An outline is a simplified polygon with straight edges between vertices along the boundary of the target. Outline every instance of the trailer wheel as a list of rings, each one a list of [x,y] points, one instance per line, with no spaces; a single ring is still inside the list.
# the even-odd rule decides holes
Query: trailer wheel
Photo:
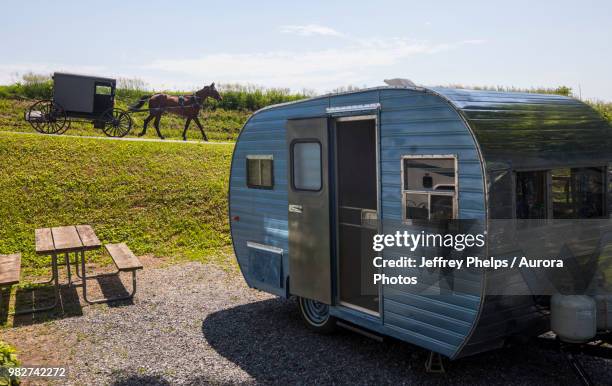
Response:
[[[102,114],[100,119],[104,124],[102,131],[109,137],[123,137],[129,133],[132,127],[132,120],[128,112],[117,108],[110,108]]]
[[[326,334],[334,332],[336,328],[336,318],[329,315],[329,306],[323,303],[313,300],[300,297],[299,296],[298,301],[302,318],[310,329],[320,333]]]

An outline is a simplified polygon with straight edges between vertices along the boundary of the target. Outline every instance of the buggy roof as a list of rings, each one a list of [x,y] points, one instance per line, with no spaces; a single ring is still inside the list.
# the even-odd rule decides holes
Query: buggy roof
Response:
[[[53,76],[55,79],[55,76],[60,75],[58,76],[76,77],[90,79],[109,82],[114,84],[116,83],[116,79],[94,75],[80,74],[71,73],[63,72],[54,72]]]

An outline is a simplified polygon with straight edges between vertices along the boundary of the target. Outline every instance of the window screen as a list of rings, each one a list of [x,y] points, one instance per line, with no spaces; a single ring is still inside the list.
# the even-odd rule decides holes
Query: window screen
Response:
[[[246,166],[247,176],[247,186],[250,188],[256,188],[269,189],[273,188],[273,155],[249,155],[246,160],[247,164]]]
[[[319,142],[298,142],[293,144],[292,151],[292,177],[294,190],[302,190],[317,191],[321,189],[322,185],[321,154],[321,146]]]
[[[456,210],[455,206],[456,198],[455,194],[456,186],[456,173],[455,158],[437,157],[414,157],[408,156],[403,158],[403,192],[405,220],[448,220],[454,218]]]

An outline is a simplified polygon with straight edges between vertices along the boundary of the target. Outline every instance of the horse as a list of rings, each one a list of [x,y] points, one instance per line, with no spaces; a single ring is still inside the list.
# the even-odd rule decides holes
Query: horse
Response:
[[[186,118],[183,134],[183,140],[187,140],[186,134],[189,126],[192,120],[196,123],[200,130],[204,140],[209,141],[198,118],[198,115],[206,99],[210,97],[218,101],[223,100],[213,83],[202,88],[191,95],[177,96],[159,93],[152,95],[145,95],[128,108],[133,112],[139,110],[148,100],[149,106],[149,116],[144,120],[144,124],[142,132],[138,134],[139,137],[145,135],[149,122],[155,118],[154,126],[160,139],[166,138],[160,132],[159,124],[162,115],[166,112],[182,116]]]

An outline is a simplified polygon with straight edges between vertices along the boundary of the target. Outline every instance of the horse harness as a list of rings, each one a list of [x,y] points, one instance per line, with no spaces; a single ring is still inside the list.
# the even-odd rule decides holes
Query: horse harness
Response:
[[[193,106],[197,107],[201,106],[200,99],[196,94],[191,94],[193,95],[187,96],[191,98],[192,102],[189,104],[185,105],[185,101],[186,97],[182,95],[178,96],[178,102],[180,107],[189,107]]]

